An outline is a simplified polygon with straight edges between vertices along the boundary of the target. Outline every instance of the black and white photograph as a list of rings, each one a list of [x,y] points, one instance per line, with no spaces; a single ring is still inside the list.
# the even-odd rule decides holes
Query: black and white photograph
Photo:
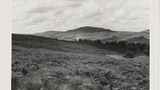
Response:
[[[150,0],[12,0],[11,8],[12,10],[11,26],[12,30],[11,43],[11,90],[150,90],[150,17]]]

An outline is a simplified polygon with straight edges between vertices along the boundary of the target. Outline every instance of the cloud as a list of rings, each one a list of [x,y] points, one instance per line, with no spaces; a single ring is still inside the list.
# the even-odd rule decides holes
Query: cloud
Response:
[[[48,12],[54,10],[54,8],[52,7],[40,7],[36,8],[32,10],[28,11],[28,13],[43,13]]]
[[[135,31],[144,30],[149,28],[149,0],[15,0],[13,1],[12,10],[13,14],[12,15],[12,20],[13,32],[18,33],[33,33],[51,30],[61,31],[66,30],[68,30],[83,26],[94,26],[113,29],[116,30]]]

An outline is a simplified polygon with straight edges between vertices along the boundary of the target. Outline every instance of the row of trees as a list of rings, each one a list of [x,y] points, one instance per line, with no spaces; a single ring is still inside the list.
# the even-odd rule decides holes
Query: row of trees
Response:
[[[144,43],[140,43],[128,42],[123,41],[115,42],[117,41],[107,42],[109,41],[105,42],[100,41],[102,40],[96,39],[98,40],[92,40],[80,39],[76,42],[86,43],[91,44],[98,45],[105,48],[105,47],[109,46],[110,47],[114,47],[123,49],[128,50],[132,52],[140,51],[145,52],[148,56],[149,54],[149,45]]]

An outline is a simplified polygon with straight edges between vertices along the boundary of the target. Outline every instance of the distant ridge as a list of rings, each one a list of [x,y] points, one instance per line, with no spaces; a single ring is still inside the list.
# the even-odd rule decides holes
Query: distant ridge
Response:
[[[49,37],[53,36],[57,34],[60,34],[62,32],[60,31],[44,31],[46,32],[38,33],[33,34],[37,36]]]
[[[66,32],[114,32],[112,30],[108,29],[101,28],[97,27],[85,26],[86,27],[81,27],[73,30],[69,30]]]
[[[149,30],[146,30],[138,32],[121,31],[116,31],[108,29],[106,29],[98,27],[84,26],[85,27],[80,27],[72,30],[64,31],[50,31],[39,33],[34,34],[34,35],[39,36],[41,36],[51,38],[56,38],[60,40],[65,40],[72,41],[82,39],[92,40],[96,40],[98,39],[105,43],[105,42],[109,41],[110,42],[117,41],[115,42],[123,41],[127,42],[142,43],[147,43],[148,45],[149,41]]]

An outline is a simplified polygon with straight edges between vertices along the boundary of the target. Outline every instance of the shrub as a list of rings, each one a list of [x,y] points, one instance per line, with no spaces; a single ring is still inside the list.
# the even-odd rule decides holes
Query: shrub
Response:
[[[25,75],[29,72],[27,70],[23,68],[21,72],[22,72],[23,75]]]
[[[26,85],[26,90],[40,90],[42,86],[42,84],[30,82]]]
[[[12,81],[11,86],[12,90],[18,90],[19,86],[19,82],[18,84],[19,80],[17,77],[12,77],[11,83]]]
[[[134,54],[132,52],[128,52],[122,57],[127,58],[134,58]]]

